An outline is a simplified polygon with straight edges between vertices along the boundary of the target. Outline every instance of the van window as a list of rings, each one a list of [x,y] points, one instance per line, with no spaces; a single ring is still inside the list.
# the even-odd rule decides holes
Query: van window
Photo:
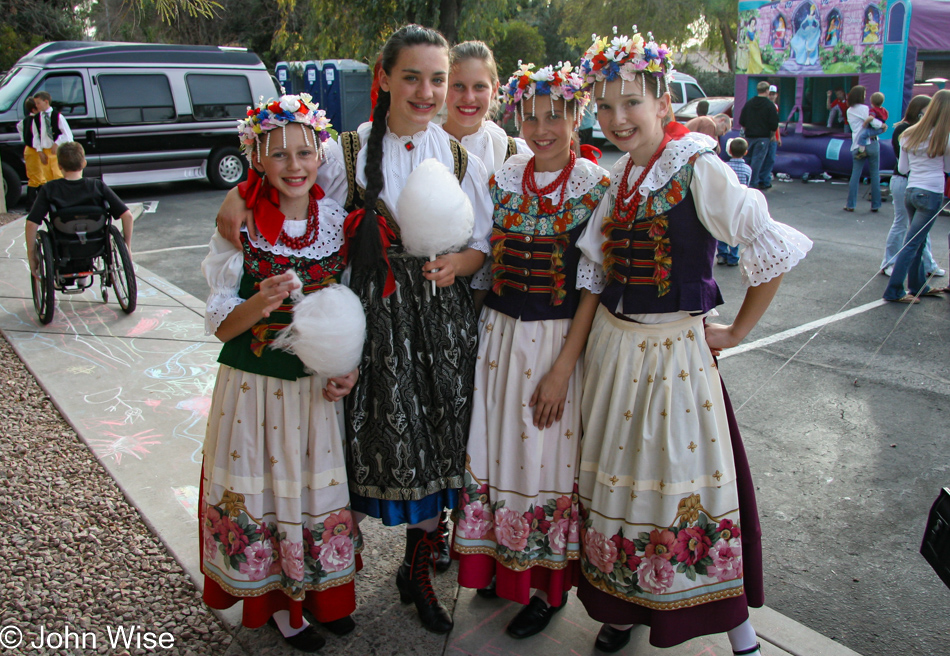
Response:
[[[38,70],[37,68],[22,67],[16,68],[6,74],[0,82],[0,112],[5,112],[11,108],[31,81],[36,77]]]
[[[87,113],[86,108],[84,88],[81,75],[74,73],[68,74],[57,74],[49,75],[33,90],[32,95],[40,91],[47,91],[52,97],[52,106],[60,111],[65,116],[81,116]]]
[[[253,102],[247,76],[226,75],[188,74],[186,80],[193,107],[193,114],[196,119],[224,119],[245,118],[247,109]]]
[[[686,102],[692,101],[692,100],[706,97],[706,95],[698,85],[688,82],[684,84],[686,95]]]
[[[147,123],[162,122],[174,120],[176,115],[170,87],[167,77],[161,74],[141,75],[108,75],[104,74],[97,77],[100,88],[108,122],[114,124]]]

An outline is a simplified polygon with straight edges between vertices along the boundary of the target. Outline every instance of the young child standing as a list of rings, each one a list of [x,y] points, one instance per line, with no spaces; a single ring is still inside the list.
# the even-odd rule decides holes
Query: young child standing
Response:
[[[887,128],[888,111],[882,106],[885,99],[884,93],[876,92],[871,95],[870,100],[869,117],[881,122],[876,128],[873,121],[866,123],[855,137],[858,148],[854,156],[859,159],[867,158],[866,147],[869,142],[884,132]]]
[[[296,286],[291,269],[299,276],[305,295],[338,281],[344,269],[344,208],[326,197],[315,182],[329,123],[307,94],[289,95],[252,108],[238,127],[244,152],[254,169],[248,195],[259,237],[241,232],[239,249],[216,231],[202,268],[211,289],[206,312],[206,329],[224,342],[204,448],[201,504],[202,570],[205,576],[204,601],[213,608],[227,608],[243,599],[243,625],[253,629],[270,622],[293,648],[311,652],[323,646],[324,638],[302,618],[304,607],[331,632],[343,634],[355,628],[349,616],[355,608],[354,575],[360,564],[361,537],[350,511],[343,451],[343,419],[340,401],[351,389],[357,372],[324,382],[307,373],[297,356],[269,347],[277,332],[291,321],[292,305],[287,299]]]
[[[730,157],[727,164],[735,173],[739,183],[748,187],[751,179],[752,169],[744,160],[748,147],[747,142],[742,137],[731,139],[727,145]],[[716,261],[718,265],[738,266],[739,260],[739,245],[732,246],[722,241],[717,241],[717,252]]]
[[[37,153],[41,164],[42,175],[48,181],[64,177],[58,165],[57,150],[60,145],[74,140],[67,121],[60,111],[51,106],[52,96],[46,91],[40,91],[33,96],[37,112],[31,118],[32,123],[31,128],[33,139],[32,146]]]
[[[584,435],[579,476],[579,495],[582,506],[582,575],[578,595],[591,616],[604,623],[595,644],[601,651],[616,652],[628,642],[633,624],[649,625],[652,645],[670,647],[699,635],[727,631],[735,654],[760,655],[747,607],[763,604],[760,533],[751,480],[742,442],[713,356],[743,340],[766,310],[784,274],[802,259],[812,244],[803,234],[771,219],[762,193],[743,187],[704,137],[692,135],[670,119],[669,77],[672,72],[670,49],[637,35],[596,38],[580,65],[593,83],[600,124],[606,137],[626,154],[614,166],[608,200],[600,204],[578,243],[585,257],[602,267],[602,291],[585,353],[582,414]],[[722,299],[712,274],[716,240],[746,245],[739,262],[748,290],[732,325],[703,324]]]
[[[589,98],[583,79],[569,65],[536,69],[530,64],[522,67],[501,90],[507,110],[513,110],[532,155],[512,155],[488,182],[495,205],[490,278],[481,286],[489,290],[479,322],[479,344],[465,480],[453,546],[460,555],[459,583],[477,589],[482,596],[497,595],[527,605],[507,626],[508,634],[521,639],[540,633],[563,604],[576,579],[579,551],[576,482],[580,435],[580,382],[583,365],[582,354],[598,299],[590,293],[591,271],[578,272],[577,240],[610,183],[606,170],[574,154],[570,142]]]
[[[24,145],[24,161],[28,182],[28,189],[26,201],[27,208],[31,208],[38,192],[39,187],[46,183],[39,154],[33,146],[33,116],[38,112],[35,101],[31,96],[24,101],[24,119],[17,123],[17,128]]]

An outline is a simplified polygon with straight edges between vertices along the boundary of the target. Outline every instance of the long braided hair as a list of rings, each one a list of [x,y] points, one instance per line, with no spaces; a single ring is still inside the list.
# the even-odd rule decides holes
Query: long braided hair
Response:
[[[373,114],[371,131],[366,146],[365,176],[367,181],[363,199],[365,214],[355,235],[350,249],[354,274],[364,271],[377,280],[376,288],[382,293],[386,272],[382,246],[378,228],[376,206],[384,185],[382,169],[383,141],[387,126],[387,117],[391,103],[390,93],[380,89]],[[402,27],[390,36],[383,48],[380,57],[381,68],[387,75],[391,75],[399,55],[404,48],[419,45],[431,45],[443,48],[448,52],[448,44],[444,37],[437,31],[414,24],[409,24]]]

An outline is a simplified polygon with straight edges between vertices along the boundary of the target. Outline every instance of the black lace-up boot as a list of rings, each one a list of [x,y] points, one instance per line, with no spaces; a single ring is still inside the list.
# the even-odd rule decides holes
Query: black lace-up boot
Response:
[[[447,610],[438,600],[432,586],[430,570],[433,565],[435,550],[434,540],[436,533],[428,534],[420,528],[407,528],[406,560],[397,572],[396,582],[402,603],[415,603],[420,619],[427,630],[439,634],[448,633],[453,627],[453,622]]]

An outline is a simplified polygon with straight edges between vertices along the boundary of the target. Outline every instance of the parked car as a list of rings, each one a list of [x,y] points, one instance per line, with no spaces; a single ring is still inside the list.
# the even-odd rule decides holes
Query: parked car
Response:
[[[685,104],[678,110],[673,110],[677,120],[684,123],[697,117],[697,106],[701,100],[706,100],[709,104],[707,115],[712,116],[723,113],[733,118],[734,97],[718,96],[714,97],[699,98],[691,101]]]
[[[694,77],[683,73],[674,72],[670,84],[670,90],[673,102],[672,104],[674,113],[692,101],[707,97],[706,95]],[[606,140],[599,124],[600,123],[596,123],[593,129],[592,138],[597,144],[603,144]]]
[[[100,177],[111,186],[207,178],[217,188],[231,188],[245,177],[248,165],[237,145],[235,123],[259,97],[278,97],[280,88],[257,56],[242,49],[206,46],[89,42],[49,42],[38,47],[20,59],[0,81],[0,160],[8,207],[16,204],[26,180],[22,145],[14,125],[24,117],[24,99],[44,89],[52,95],[53,105],[65,115],[75,139],[86,149],[86,177]]]

